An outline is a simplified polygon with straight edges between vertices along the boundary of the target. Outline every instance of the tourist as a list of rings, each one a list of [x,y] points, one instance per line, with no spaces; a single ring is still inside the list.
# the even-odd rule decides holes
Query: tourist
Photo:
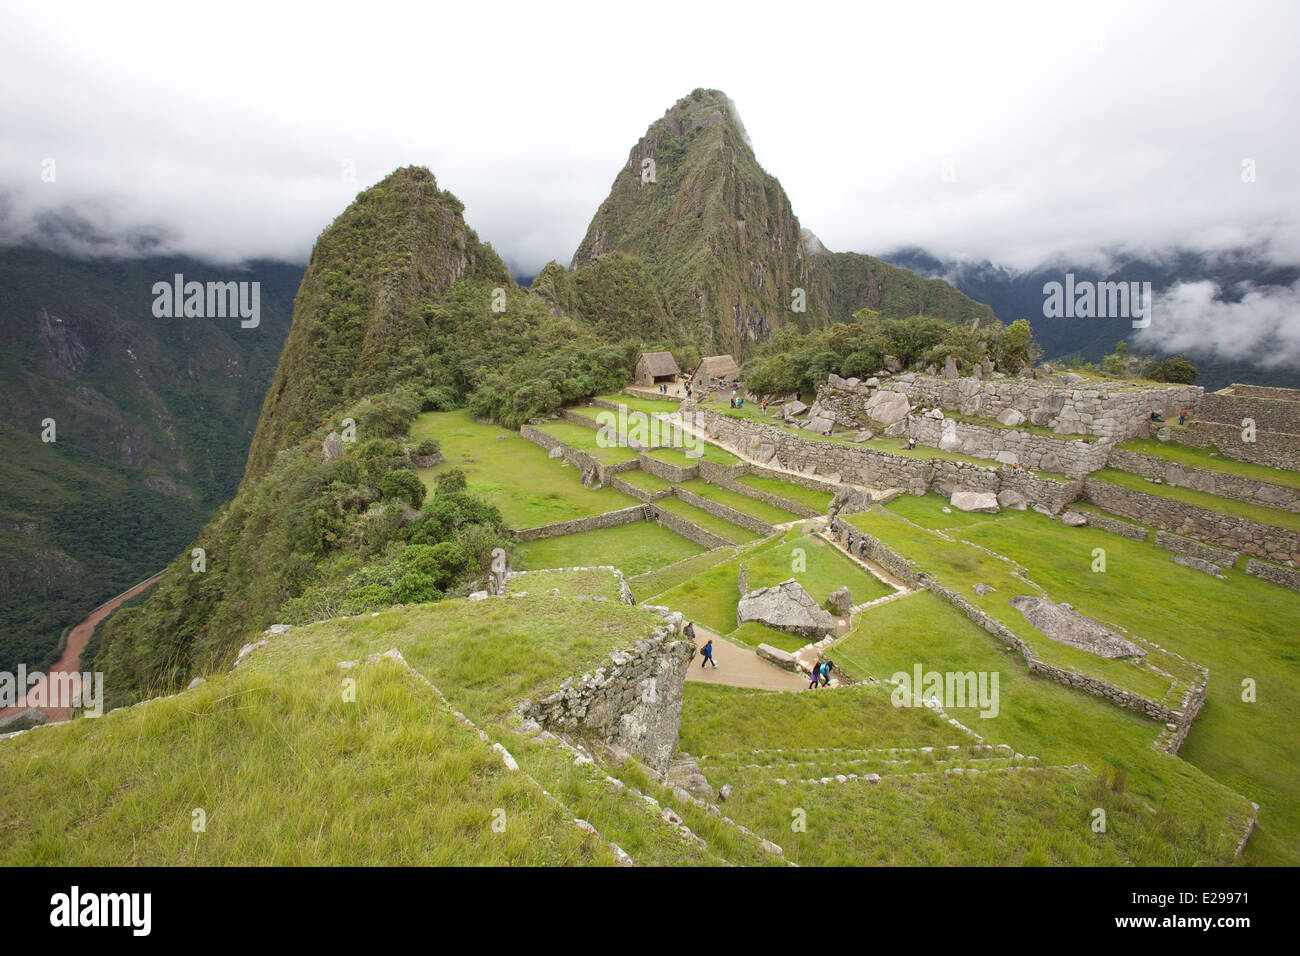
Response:
[[[829,686],[832,664],[829,660],[824,660],[821,664],[821,673],[823,680],[823,686]]]
[[[1181,426],[1185,424],[1187,415],[1187,411],[1184,409],[1179,411],[1179,425]]]
[[[735,397],[733,396],[730,401],[730,406],[733,410],[737,407],[737,403]]]
[[[695,634],[693,626],[693,622],[688,622],[685,626],[683,630],[684,635],[692,640],[695,638]]]
[[[765,414],[768,404],[767,400],[763,400],[761,404],[761,409]]]
[[[816,689],[819,685],[819,665],[814,665],[810,671],[810,680],[809,689]]]
[[[858,551],[860,557],[865,557],[865,536],[859,540]]]
[[[1150,417],[1150,421],[1156,423],[1163,423],[1163,419],[1156,411],[1152,411]]]
[[[910,436],[908,444],[908,450],[913,450],[917,444],[918,436],[914,434]]]
[[[713,660],[712,651],[712,642],[710,639],[704,647],[702,652],[703,656],[701,667],[703,669],[706,664],[712,664],[715,669],[717,668],[717,663]]]
[[[830,532],[833,534],[837,533],[838,529],[836,519],[832,516],[830,523]]]

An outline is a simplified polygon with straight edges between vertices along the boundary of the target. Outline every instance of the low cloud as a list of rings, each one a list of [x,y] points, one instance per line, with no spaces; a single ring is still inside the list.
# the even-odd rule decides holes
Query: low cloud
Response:
[[[1155,351],[1196,355],[1215,355],[1227,359],[1247,361],[1266,368],[1300,364],[1300,281],[1290,286],[1256,287],[1247,285],[1225,296],[1222,289],[1212,281],[1178,284],[1157,297],[1151,326],[1135,336],[1138,345]]]

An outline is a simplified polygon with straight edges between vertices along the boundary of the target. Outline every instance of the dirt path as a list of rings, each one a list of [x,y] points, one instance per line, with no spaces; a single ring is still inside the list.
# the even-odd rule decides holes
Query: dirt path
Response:
[[[809,679],[782,668],[760,657],[751,649],[722,637],[697,623],[695,625],[697,649],[701,649],[708,640],[713,640],[713,655],[718,667],[702,666],[695,661],[703,661],[699,655],[689,668],[686,679],[690,681],[764,690],[802,690],[808,687]]]
[[[97,625],[125,601],[133,597],[158,580],[164,572],[160,572],[96,608],[70,631],[63,653],[58,660],[47,672],[74,675],[80,672],[81,656]],[[71,719],[70,706],[54,707],[41,707],[52,722]],[[43,673],[40,679],[30,690],[36,694],[38,687],[43,697],[46,693],[46,677]],[[28,708],[24,705],[17,705],[0,710],[0,717]]]

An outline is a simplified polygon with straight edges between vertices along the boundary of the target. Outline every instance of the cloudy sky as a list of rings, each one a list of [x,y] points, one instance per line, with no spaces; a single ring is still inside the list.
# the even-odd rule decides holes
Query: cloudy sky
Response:
[[[358,191],[402,164],[423,164],[466,203],[466,217],[518,273],[533,273],[551,257],[567,263],[632,144],[678,98],[698,86],[722,88],[736,101],[761,163],[782,181],[800,218],[831,249],[879,253],[914,244],[945,257],[976,257],[1023,269],[1063,254],[1081,262],[1101,247],[1222,249],[1257,244],[1276,262],[1300,263],[1299,4],[1237,0],[1231,3],[752,3],[714,8],[701,3],[488,4],[340,3],[75,4],[4,1],[0,37],[0,234],[12,237],[37,229],[103,252],[133,243],[229,260],[269,255],[304,262],[314,238]]]

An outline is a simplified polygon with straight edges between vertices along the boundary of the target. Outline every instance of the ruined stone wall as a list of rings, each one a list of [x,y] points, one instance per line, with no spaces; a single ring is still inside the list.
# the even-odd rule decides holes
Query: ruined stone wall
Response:
[[[1215,545],[1280,562],[1300,561],[1300,532],[1260,523],[1243,518],[1216,512],[1207,512],[1197,507],[1159,496],[1123,487],[1089,477],[1083,481],[1087,499],[1106,511],[1165,531],[1169,531]]]
[[[1112,533],[1127,537],[1134,540],[1145,541],[1150,537],[1150,529],[1105,515],[1090,512],[1087,516],[1088,525]]]
[[[778,495],[760,490],[738,481],[728,478],[715,482],[720,486],[773,506],[780,508],[802,517],[818,517],[820,513],[800,503]]]
[[[1246,569],[1247,573],[1251,574],[1295,590],[1300,590],[1300,570],[1282,567],[1257,560],[1252,558],[1248,560]]]
[[[1174,554],[1193,557],[1224,567],[1233,567],[1239,558],[1239,552],[1218,548],[1165,531],[1157,531],[1155,538],[1155,545]]]
[[[684,467],[680,467],[645,454],[640,454],[637,460],[641,469],[675,484],[689,480],[698,476],[698,463]]]
[[[574,448],[555,436],[531,425],[523,425],[520,430],[520,436],[550,452],[558,447],[561,457],[582,472],[584,484],[607,483],[613,475],[639,467],[637,459],[607,465],[585,451]]]
[[[1233,383],[1230,387],[1232,394],[1245,397],[1269,399],[1283,401],[1300,402],[1300,389],[1264,386],[1237,383]]]
[[[641,501],[649,503],[671,495],[672,489],[666,489],[652,493],[641,488],[625,480],[617,475],[612,475],[609,482],[610,486]]]
[[[937,407],[971,416],[994,418],[1007,409],[1016,409],[1035,425],[1049,425],[1060,434],[1090,434],[1119,440],[1148,434],[1149,415],[1154,410],[1166,418],[1184,408],[1194,411],[1205,392],[1200,386],[1141,387],[1122,382],[1081,382],[1071,384],[1015,378],[985,379],[970,377],[952,379],[907,373],[883,380],[878,387],[832,375],[828,385],[818,388],[818,407],[835,410],[837,420],[846,425],[866,422],[862,406],[875,391],[882,388],[905,394],[913,406]]]
[[[674,628],[667,622],[627,651],[617,651],[610,655],[610,663],[580,677],[565,680],[554,693],[520,707],[521,715],[530,717],[552,732],[599,741],[624,749],[661,774],[666,772],[677,746],[683,687],[687,669],[696,651],[692,640],[675,640]]]
[[[636,505],[630,507],[587,517],[526,529],[517,530],[513,534],[515,542],[524,542],[543,539],[605,528],[613,527],[648,519],[646,505]]]

